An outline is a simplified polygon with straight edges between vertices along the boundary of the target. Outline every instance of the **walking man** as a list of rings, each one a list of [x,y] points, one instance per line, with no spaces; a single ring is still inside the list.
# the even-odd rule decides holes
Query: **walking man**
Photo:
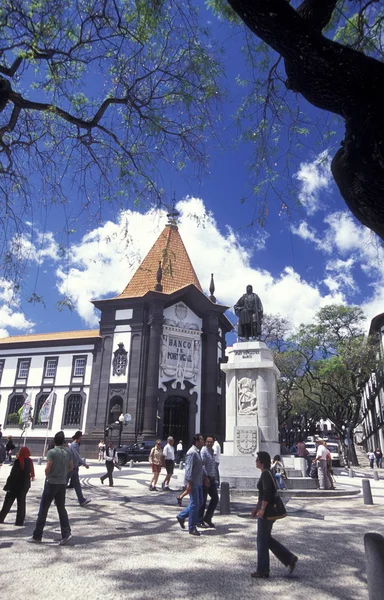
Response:
[[[67,512],[65,506],[65,498],[68,473],[72,470],[73,466],[70,449],[64,446],[65,437],[63,431],[59,431],[54,438],[54,448],[48,451],[45,472],[46,478],[38,515],[33,535],[28,541],[31,543],[41,543],[47,516],[51,504],[54,499],[58,513],[60,522],[62,539],[59,541],[59,545],[65,545],[72,537]]]
[[[77,431],[72,438],[72,443],[70,444],[70,448],[72,455],[73,469],[69,477],[70,477],[72,486],[75,490],[80,506],[85,506],[90,503],[90,499],[85,499],[83,495],[79,479],[79,465],[85,466],[87,470],[89,467],[84,459],[80,455],[79,450],[82,437],[82,431]]]
[[[203,527],[216,528],[212,520],[213,515],[218,503],[218,495],[216,479],[216,464],[213,451],[213,446],[214,440],[212,436],[207,436],[205,440],[205,446],[202,448],[200,453],[203,465],[207,474],[209,481],[209,486],[203,486],[203,502],[199,511],[198,527]],[[207,496],[208,494],[210,497],[210,502],[207,510],[205,511]]]
[[[167,439],[167,443],[163,450],[163,456],[165,463],[166,472],[166,476],[162,484],[162,489],[165,491],[172,491],[169,487],[169,483],[174,472],[175,457],[174,444],[174,438],[170,436]]]
[[[324,440],[318,439],[316,443],[318,444],[316,457],[313,462],[317,462],[318,468],[319,489],[327,490],[331,487],[327,472],[327,454],[328,452],[326,447],[324,444]]]
[[[110,441],[108,447],[105,451],[105,461],[107,473],[100,478],[101,483],[104,484],[104,481],[108,476],[109,480],[109,487],[113,487],[114,483],[113,482],[113,478],[112,474],[116,463],[116,449],[114,446],[112,441]]]
[[[186,455],[185,472],[185,480],[186,490],[190,497],[190,501],[186,508],[177,515],[177,519],[182,529],[185,529],[185,521],[188,517],[188,524],[189,534],[195,536],[201,536],[197,529],[198,519],[200,507],[203,502],[203,478],[208,487],[209,481],[207,477],[204,477],[203,466],[200,454],[200,450],[204,443],[203,435],[196,433],[193,437],[192,444]]]

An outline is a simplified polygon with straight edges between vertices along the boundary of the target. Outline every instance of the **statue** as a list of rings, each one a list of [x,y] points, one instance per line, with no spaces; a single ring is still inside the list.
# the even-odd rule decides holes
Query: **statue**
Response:
[[[234,307],[235,314],[239,317],[238,326],[238,336],[247,340],[251,338],[257,339],[261,334],[261,325],[263,314],[263,306],[257,294],[253,293],[253,289],[251,285],[247,285],[246,292],[237,302]]]

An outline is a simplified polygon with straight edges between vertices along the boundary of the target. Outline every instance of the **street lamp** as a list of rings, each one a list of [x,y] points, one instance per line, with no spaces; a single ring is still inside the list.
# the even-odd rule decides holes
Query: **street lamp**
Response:
[[[125,414],[121,413],[118,419],[119,425],[119,443],[118,445],[120,448],[121,444],[121,440],[124,423],[125,422],[124,415]]]

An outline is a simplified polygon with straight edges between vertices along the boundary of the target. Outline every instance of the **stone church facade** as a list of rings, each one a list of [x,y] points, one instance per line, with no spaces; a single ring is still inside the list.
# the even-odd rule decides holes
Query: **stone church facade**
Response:
[[[69,438],[78,428],[84,432],[83,454],[95,457],[97,443],[108,429],[115,443],[128,443],[136,440],[162,438],[172,435],[187,446],[196,430],[213,434],[222,440],[225,432],[225,383],[220,364],[225,361],[225,336],[233,327],[224,314],[228,307],[217,304],[211,287],[210,298],[204,294],[174,220],[170,220],[124,290],[115,298],[92,301],[100,313],[100,328],[96,330],[14,336],[0,340],[0,418],[4,435],[20,436],[20,413],[23,406],[31,406],[31,418],[26,431],[28,445],[35,454],[41,454],[46,436],[50,439],[61,428]],[[41,411],[50,393],[51,405],[49,410]],[[123,423],[121,415],[128,415]]]

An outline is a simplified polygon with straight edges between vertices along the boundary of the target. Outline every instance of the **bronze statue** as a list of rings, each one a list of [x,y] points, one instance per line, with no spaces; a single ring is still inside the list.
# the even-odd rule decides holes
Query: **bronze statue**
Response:
[[[253,293],[253,289],[251,285],[247,285],[246,292],[237,302],[234,307],[235,314],[239,317],[238,326],[238,336],[247,340],[251,338],[258,339],[261,334],[261,325],[263,314],[263,306],[257,294]]]

